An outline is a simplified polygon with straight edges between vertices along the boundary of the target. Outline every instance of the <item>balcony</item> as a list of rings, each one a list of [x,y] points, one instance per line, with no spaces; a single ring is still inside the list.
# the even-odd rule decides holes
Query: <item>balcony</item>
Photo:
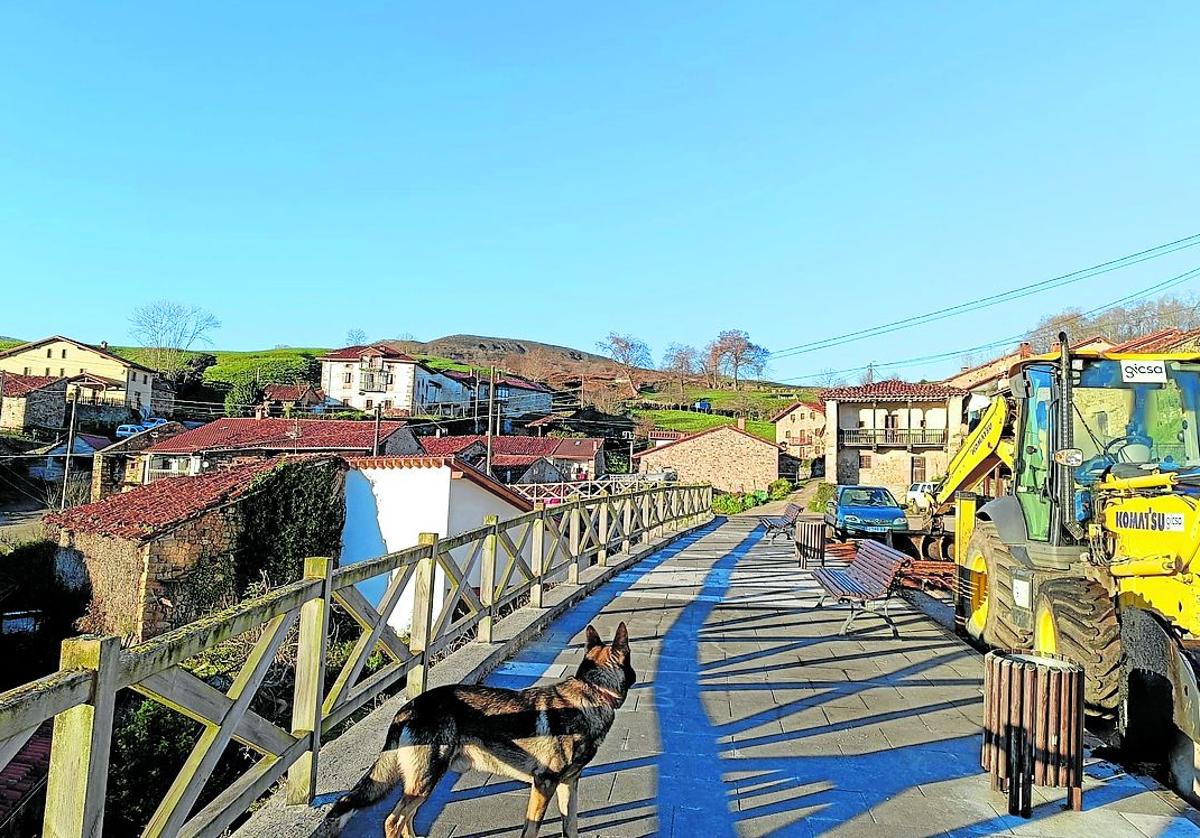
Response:
[[[913,447],[945,447],[947,440],[947,429],[907,429],[895,428],[873,429],[865,428],[863,429],[839,429],[839,442],[844,447]]]
[[[360,367],[359,374],[359,392],[386,392],[388,387],[390,374],[383,369],[367,367]]]

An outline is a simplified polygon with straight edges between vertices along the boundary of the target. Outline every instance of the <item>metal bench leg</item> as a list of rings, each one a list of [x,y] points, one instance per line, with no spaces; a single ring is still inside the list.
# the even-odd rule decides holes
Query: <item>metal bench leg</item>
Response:
[[[822,608],[828,596],[827,594],[823,594],[817,602],[814,608],[818,609]]]
[[[839,635],[845,635],[853,622],[862,609],[855,608],[854,602],[849,603],[850,613],[839,632]]]

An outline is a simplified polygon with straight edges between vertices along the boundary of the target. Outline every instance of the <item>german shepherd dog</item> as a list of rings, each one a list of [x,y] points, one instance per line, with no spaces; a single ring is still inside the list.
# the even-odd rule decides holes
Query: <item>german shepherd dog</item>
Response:
[[[637,676],[632,666],[626,624],[620,623],[611,644],[604,644],[593,625],[586,628],[587,651],[574,677],[552,685],[518,691],[480,686],[455,685],[436,688],[415,698],[398,712],[390,727],[382,753],[366,776],[334,804],[328,816],[340,831],[353,812],[381,799],[398,784],[403,784],[403,795],[383,825],[386,838],[415,838],[413,823],[416,812],[448,770],[489,772],[530,783],[532,787],[521,838],[536,838],[552,793],[556,791],[566,837],[578,836],[576,786],[582,770],[595,756]]]

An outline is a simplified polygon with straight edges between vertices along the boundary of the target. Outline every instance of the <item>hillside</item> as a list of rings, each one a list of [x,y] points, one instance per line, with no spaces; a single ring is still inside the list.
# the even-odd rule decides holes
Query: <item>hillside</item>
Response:
[[[632,412],[635,417],[651,421],[658,428],[693,433],[718,426],[735,424],[737,420],[732,417],[688,411],[670,410],[637,409]],[[772,423],[765,421],[747,420],[746,431],[769,441],[775,442],[775,427]]]
[[[523,339],[472,335],[450,335],[429,341],[395,340],[390,338],[387,342],[402,347],[404,351],[414,354],[431,355],[476,364],[489,364],[513,356],[521,356],[533,353],[543,353],[548,359],[564,364],[576,365],[580,362],[610,364],[610,359],[594,353],[564,346]]]

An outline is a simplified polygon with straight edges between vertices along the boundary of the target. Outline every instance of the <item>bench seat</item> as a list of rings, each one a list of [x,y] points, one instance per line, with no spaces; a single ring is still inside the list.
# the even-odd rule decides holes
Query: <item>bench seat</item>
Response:
[[[825,592],[816,606],[821,607],[828,598],[850,606],[850,614],[838,634],[845,634],[856,617],[864,610],[880,615],[891,628],[894,636],[898,636],[898,631],[888,612],[889,601],[899,588],[902,573],[910,560],[902,553],[875,541],[866,541],[859,544],[857,555],[848,568],[842,569],[823,567],[813,571],[813,577]]]

